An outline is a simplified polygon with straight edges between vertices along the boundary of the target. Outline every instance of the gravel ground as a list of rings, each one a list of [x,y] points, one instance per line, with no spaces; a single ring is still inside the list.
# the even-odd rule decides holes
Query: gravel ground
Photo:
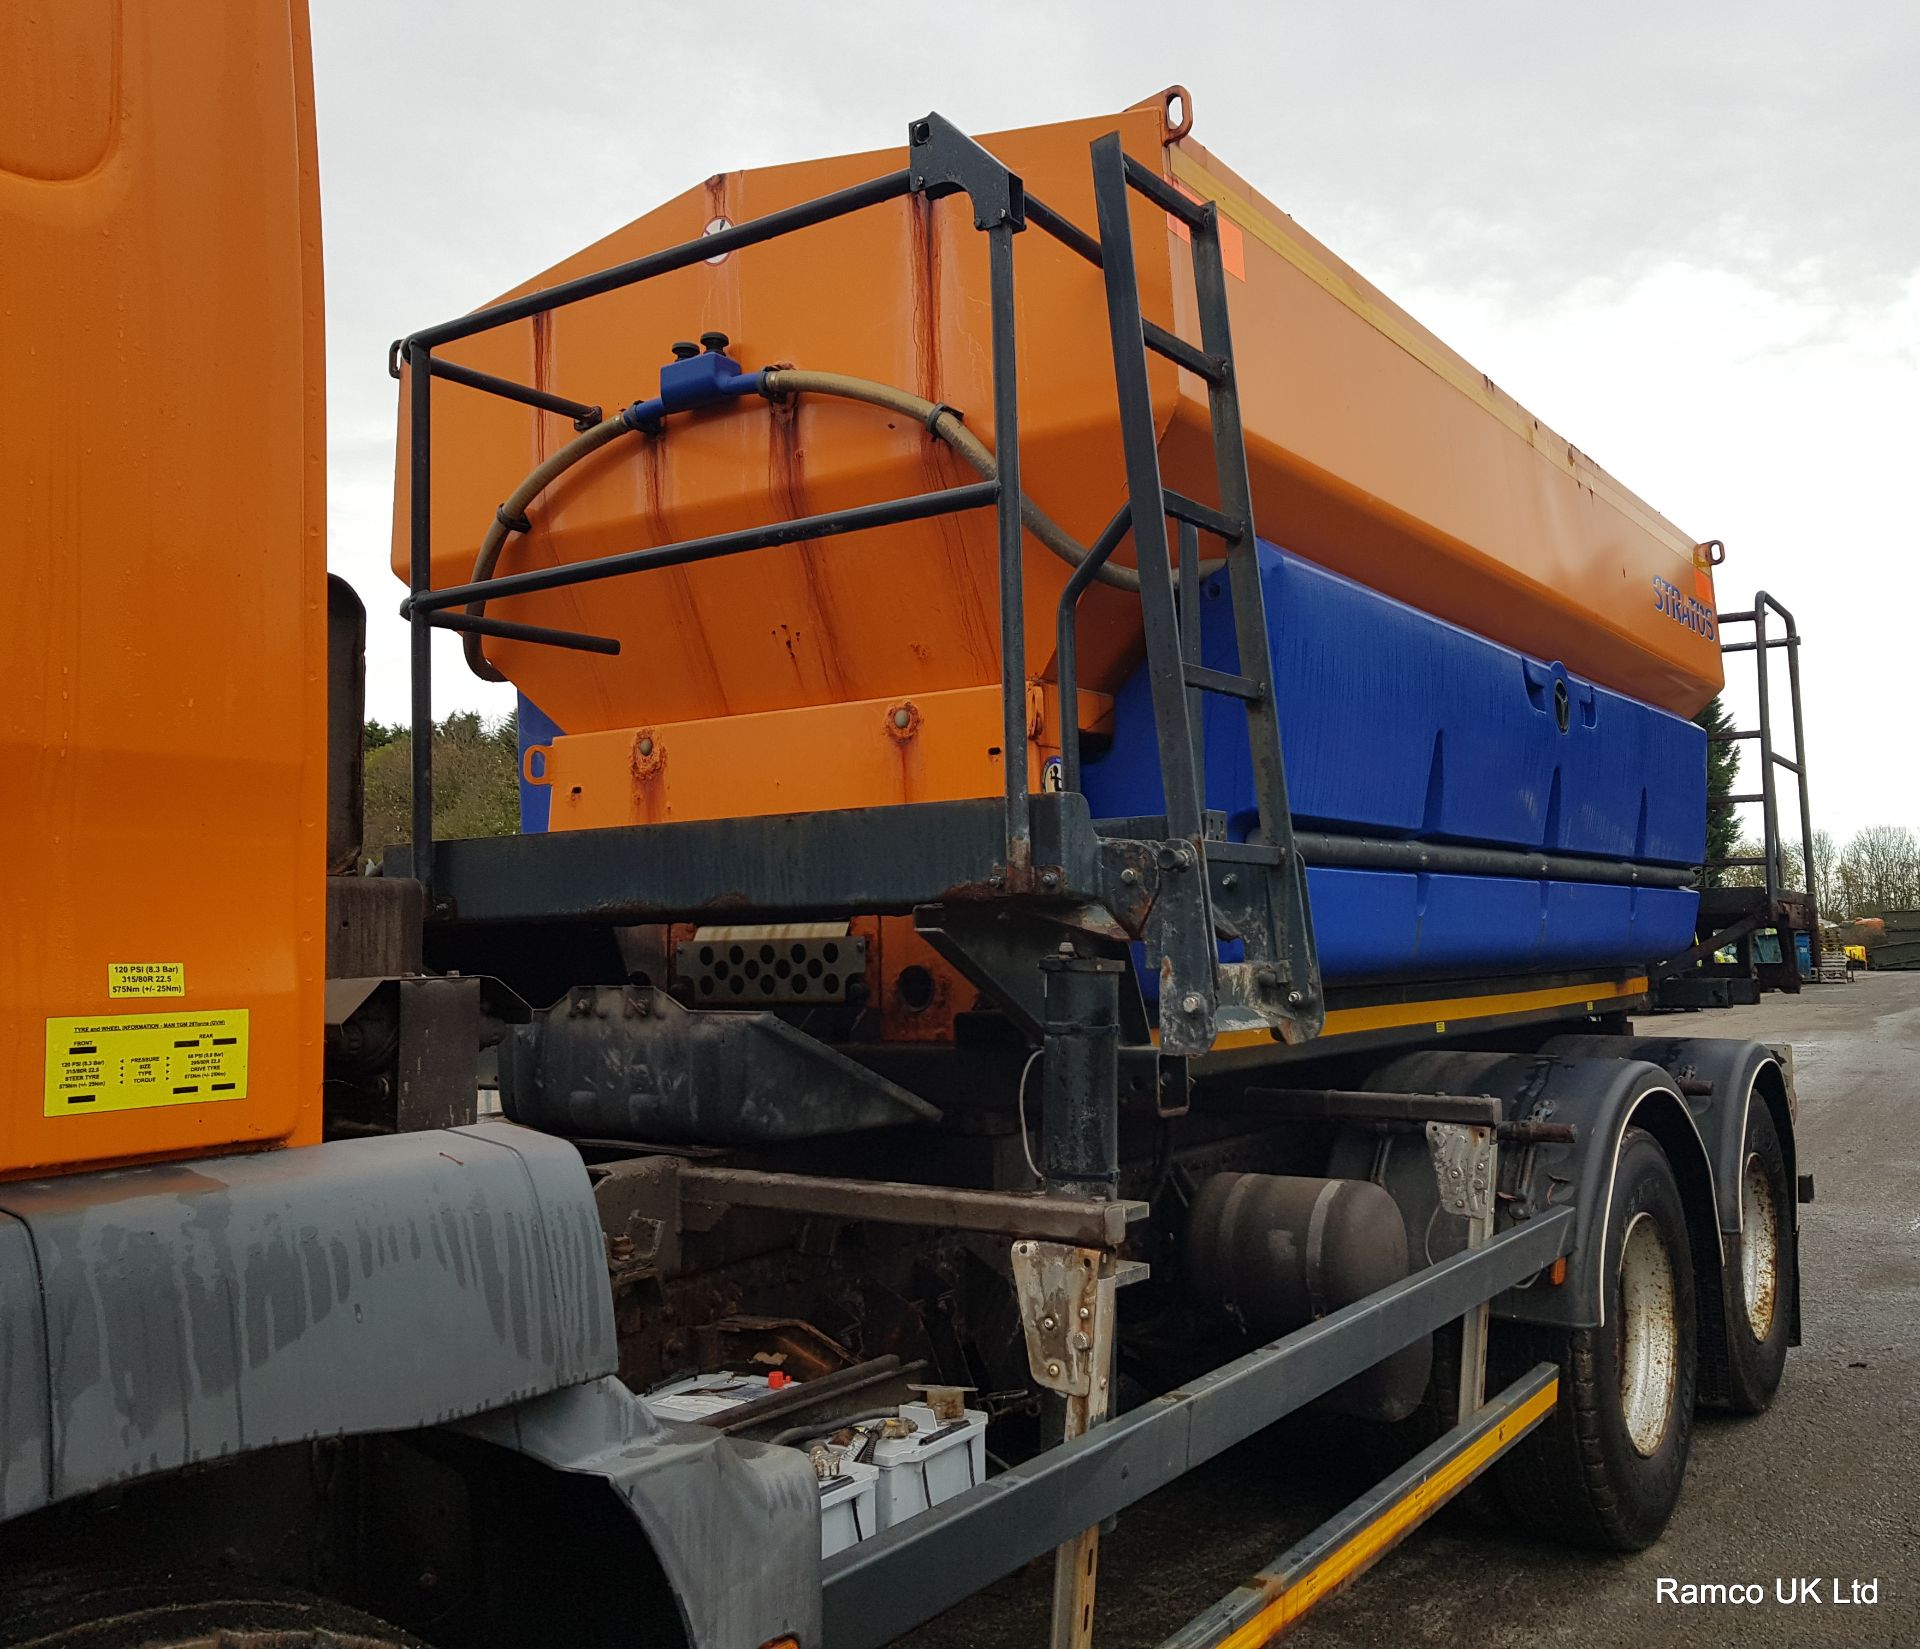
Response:
[[[1802,1210],[1803,1346],[1794,1352],[1773,1410],[1757,1419],[1700,1416],[1684,1496],[1664,1539],[1650,1551],[1623,1559],[1532,1544],[1464,1505],[1445,1512],[1294,1634],[1300,1649],[1358,1649],[1467,1644],[1479,1649],[1628,1645],[1641,1649],[1719,1645],[1906,1649],[1920,1643],[1920,1071],[1920,973],[1874,975],[1697,1019],[1699,1033],[1793,1043],[1800,1105],[1800,1168],[1816,1175],[1818,1202]],[[1096,1637],[1100,1649],[1148,1649],[1363,1489],[1368,1478],[1338,1447],[1297,1428],[1276,1428],[1125,1514],[1103,1551]],[[1035,1564],[902,1641],[913,1649],[994,1649],[1045,1643],[1050,1575]],[[1661,1582],[1760,1584],[1768,1596],[1762,1605],[1684,1605],[1659,1598]],[[1773,1602],[1775,1579],[1818,1578],[1821,1604]],[[1877,1582],[1877,1604],[1835,1606],[1835,1581],[1843,1597],[1855,1582]]]

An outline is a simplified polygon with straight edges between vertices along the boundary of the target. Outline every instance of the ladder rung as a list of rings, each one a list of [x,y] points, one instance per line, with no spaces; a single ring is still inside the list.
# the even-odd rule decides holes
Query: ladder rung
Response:
[[[1246,677],[1216,670],[1200,665],[1188,664],[1183,667],[1186,685],[1204,691],[1217,693],[1255,703],[1264,699],[1265,691],[1262,685]]]
[[[1246,535],[1245,524],[1221,512],[1172,490],[1163,488],[1163,502],[1167,513],[1229,542],[1237,541]]]
[[[1130,185],[1165,210],[1195,229],[1203,227],[1206,223],[1209,203],[1192,199],[1178,191],[1156,172],[1149,170],[1130,155],[1124,158],[1125,179]]]
[[[1142,328],[1146,345],[1214,385],[1224,383],[1228,375],[1226,362],[1218,356],[1211,356],[1154,323],[1143,319]]]
[[[1265,843],[1218,841],[1209,841],[1204,844],[1207,857],[1210,861],[1242,863],[1258,865],[1276,866],[1285,862],[1286,854],[1279,847]]]

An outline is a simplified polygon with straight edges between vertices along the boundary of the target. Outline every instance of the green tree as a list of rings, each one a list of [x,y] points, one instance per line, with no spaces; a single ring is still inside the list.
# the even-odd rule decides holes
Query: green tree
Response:
[[[466,838],[517,833],[519,827],[518,756],[515,726],[511,717],[489,722],[473,712],[457,712],[436,724],[434,735],[434,826],[436,839]],[[364,857],[377,860],[388,846],[408,842],[411,832],[411,733],[403,726],[369,721],[365,728],[365,804]]]
[[[1709,802],[1706,843],[1706,860],[1723,859],[1744,851],[1738,844],[1739,833],[1733,804],[1724,799],[1733,793],[1739,770],[1739,744],[1717,736],[1733,731],[1733,718],[1717,695],[1693,718],[1709,735],[1706,758]],[[1748,885],[1738,873],[1741,867],[1730,870],[1710,870],[1706,878],[1709,886]]]
[[[1830,831],[1816,828],[1812,833],[1810,858],[1812,863],[1813,891],[1819,916],[1824,921],[1838,921],[1844,905],[1839,873],[1839,849]],[[1801,843],[1796,839],[1783,844],[1781,855],[1781,884],[1791,889],[1801,889],[1806,878]]]
[[[1729,856],[1755,862],[1724,866],[1712,873],[1711,885],[1733,888],[1760,888],[1765,886],[1764,843],[1757,839],[1741,836],[1732,843],[1728,851]]]
[[[1920,838],[1907,826],[1874,825],[1862,828],[1850,841],[1839,859],[1837,877],[1844,907],[1849,915],[1856,917],[1920,906]]]

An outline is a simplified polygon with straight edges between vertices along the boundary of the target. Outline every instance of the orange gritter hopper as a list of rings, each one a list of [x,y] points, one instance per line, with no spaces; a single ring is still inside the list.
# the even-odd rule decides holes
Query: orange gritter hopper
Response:
[[[1091,233],[1095,224],[1088,145],[1108,131],[1182,192],[1218,205],[1258,534],[1400,600],[1649,703],[1690,715],[1721,685],[1708,551],[1616,482],[1363,280],[1170,121],[1167,95],[1114,115],[982,138],[1044,203]],[[977,749],[978,694],[999,691],[993,514],[979,511],[493,601],[491,617],[616,637],[617,658],[490,638],[476,648],[567,734],[545,756],[555,827],[991,793],[1000,781],[973,761],[941,762],[939,740],[918,740],[913,773],[887,758],[881,711],[947,703]],[[741,366],[854,375],[957,410],[983,443],[993,437],[987,250],[959,196],[899,199],[446,346],[439,358],[612,411],[651,395],[673,343],[716,332]],[[749,395],[598,450],[532,502],[492,570],[504,575],[960,485],[977,477],[913,415],[805,393],[781,402]],[[1084,546],[1127,496],[1102,274],[1049,236],[1028,231],[1015,239],[1022,484],[1027,495]],[[472,579],[477,546],[516,483],[576,435],[571,420],[436,378],[433,384],[432,580],[440,588]],[[902,155],[879,152],[717,175],[509,293],[528,293],[888,173]],[[1165,485],[1205,502],[1215,497],[1205,383],[1193,372],[1152,355],[1150,379]],[[1184,225],[1137,195],[1130,206],[1143,313],[1192,341],[1198,318]],[[1137,596],[1097,584],[1080,608],[1080,721],[1093,726],[1141,650]],[[1029,534],[1024,617],[1036,770],[1048,746],[1054,606],[1070,568]],[[870,745],[861,781],[824,779],[801,747],[857,737]],[[640,732],[682,754],[667,801],[649,804]],[[398,474],[394,567],[406,576],[410,501],[405,463]],[[832,705],[841,721],[791,715]]]

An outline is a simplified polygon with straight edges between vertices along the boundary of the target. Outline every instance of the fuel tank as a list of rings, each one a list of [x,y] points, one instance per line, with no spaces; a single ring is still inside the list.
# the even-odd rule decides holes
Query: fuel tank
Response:
[[[1691,715],[1722,682],[1708,552],[1521,407],[1201,146],[1160,96],[1117,114],[981,138],[1045,203],[1090,232],[1095,224],[1088,145],[1106,132],[1183,192],[1218,203],[1257,526],[1262,538],[1405,603],[1632,698]],[[495,616],[617,637],[618,658],[488,639],[488,659],[569,736],[982,687],[998,681],[994,526],[990,512],[973,512],[497,601]],[[717,331],[746,370],[780,364],[877,380],[960,410],[984,442],[993,434],[986,247],[963,196],[899,199],[446,347],[446,359],[610,410],[650,395],[674,342]],[[976,478],[914,418],[811,394],[781,405],[750,396],[670,421],[659,437],[615,442],[577,467],[533,507],[496,568],[505,574],[897,497]],[[1047,235],[1032,229],[1015,239],[1022,479],[1027,493],[1084,545],[1126,495],[1102,274]],[[434,381],[433,582],[463,583],[500,500],[575,433],[567,417]],[[904,149],[719,174],[515,288],[514,297],[899,169]],[[1215,497],[1205,383],[1157,355],[1148,367],[1165,484],[1192,497]],[[1136,196],[1132,229],[1144,314],[1183,337],[1198,337],[1185,226]],[[1114,692],[1141,655],[1137,597],[1097,585],[1082,605],[1080,686]],[[1054,604],[1069,568],[1030,536],[1024,565],[1027,662],[1036,681],[1051,676]],[[405,575],[409,505],[404,387],[394,566]]]

